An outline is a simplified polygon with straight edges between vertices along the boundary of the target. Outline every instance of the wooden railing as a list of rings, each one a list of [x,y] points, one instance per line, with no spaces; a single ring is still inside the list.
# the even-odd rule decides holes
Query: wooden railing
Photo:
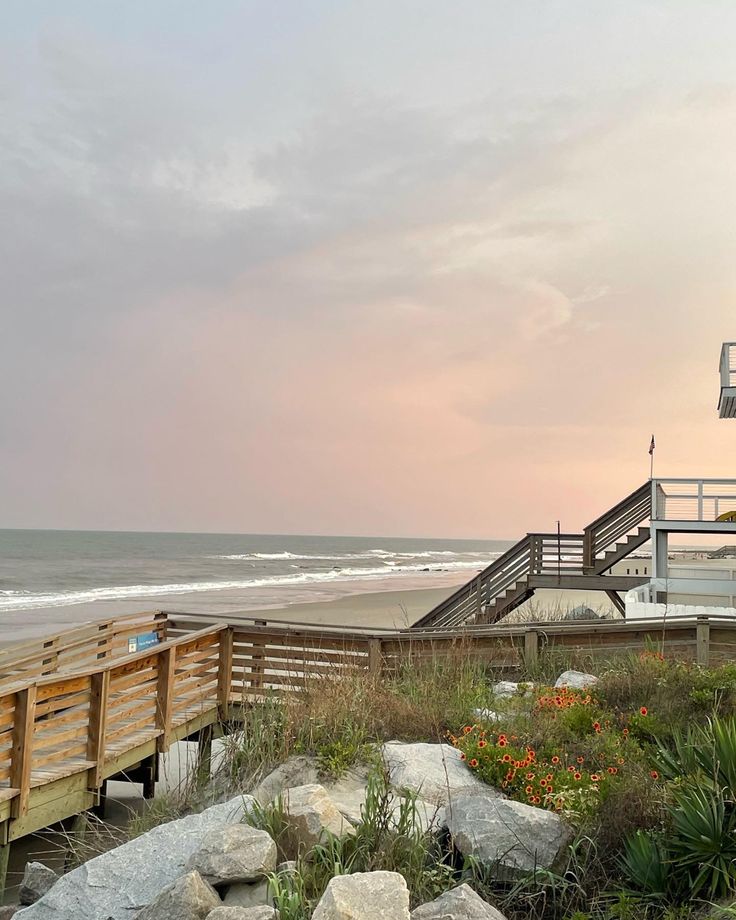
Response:
[[[615,547],[620,540],[650,517],[652,506],[652,496],[651,485],[648,481],[608,511],[592,522],[584,530],[584,567],[592,571],[595,567],[596,559]]]
[[[6,841],[90,806],[89,800],[77,798],[98,791],[105,780],[218,721],[237,721],[247,705],[268,695],[301,694],[323,681],[365,672],[379,676],[399,670],[406,662],[462,660],[479,663],[500,673],[529,664],[545,650],[576,652],[587,658],[609,660],[622,653],[637,652],[652,647],[679,658],[713,664],[733,660],[736,649],[736,619],[715,617],[627,622],[607,621],[477,626],[452,631],[436,629],[394,631],[338,628],[302,628],[265,622],[208,623],[205,618],[164,614],[159,618],[171,638],[145,651],[107,660],[73,671],[35,677],[0,691],[0,828]],[[65,797],[63,781],[81,779],[73,796]],[[43,791],[53,783],[56,793]]]
[[[51,636],[10,644],[0,650],[0,687],[11,682],[54,673],[80,669],[97,661],[107,660],[129,654],[128,642],[131,637],[147,632],[155,633],[159,642],[166,638],[166,616],[159,612],[147,612],[112,618],[79,626]]]

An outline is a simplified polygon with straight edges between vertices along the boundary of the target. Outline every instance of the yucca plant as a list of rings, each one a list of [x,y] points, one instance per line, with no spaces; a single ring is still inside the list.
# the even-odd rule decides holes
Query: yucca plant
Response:
[[[673,832],[669,844],[673,866],[683,870],[688,875],[690,890],[693,896],[706,896],[712,899],[722,897],[734,890],[736,881],[736,806],[731,795],[725,790],[697,785],[690,782],[677,790],[671,811],[673,826]]]
[[[621,865],[625,875],[637,890],[654,900],[665,900],[670,897],[672,884],[668,856],[662,840],[653,834],[640,831],[626,839],[621,860]]]

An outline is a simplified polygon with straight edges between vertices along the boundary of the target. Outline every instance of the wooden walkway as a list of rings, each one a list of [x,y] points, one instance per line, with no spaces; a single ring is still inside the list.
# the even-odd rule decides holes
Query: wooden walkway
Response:
[[[379,675],[394,670],[405,662],[465,657],[503,673],[531,661],[547,647],[610,659],[618,653],[656,647],[670,655],[707,664],[733,660],[736,649],[736,621],[711,618],[663,621],[605,621],[503,626],[476,626],[453,630],[411,629],[400,631],[314,627],[241,617],[221,622],[189,614],[155,613],[96,623],[46,639],[9,647],[0,652],[0,882],[10,842],[97,806],[111,777],[144,781],[151,795],[158,756],[176,741],[194,737],[207,746],[213,733],[237,724],[247,703],[268,693],[285,694],[302,692],[312,681],[359,669]],[[156,644],[139,652],[127,653],[134,637],[153,633]]]

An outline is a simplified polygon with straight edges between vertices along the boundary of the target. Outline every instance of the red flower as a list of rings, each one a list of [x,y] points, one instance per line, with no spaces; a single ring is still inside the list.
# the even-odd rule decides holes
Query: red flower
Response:
[[[595,773],[592,773],[590,779],[591,777],[591,781],[596,782],[598,782],[601,778],[599,774]]]
[[[476,768],[478,765],[478,761],[476,758],[472,758],[469,762],[469,766],[472,768]]]
[[[478,747],[481,749],[484,748],[487,744],[488,743],[484,740],[480,740],[478,743]]]
[[[576,771],[573,775],[575,780],[578,781],[582,778],[582,774],[581,773]]]
[[[579,756],[577,758],[577,763],[580,764],[584,763],[584,758],[585,757]]]
[[[461,760],[465,760],[466,758],[466,756],[464,752],[461,752],[460,756]]]
[[[551,762],[554,764],[559,764],[560,760],[559,756],[555,755],[551,758]]]
[[[654,780],[658,780],[659,779],[659,775],[657,771],[656,770],[652,770],[651,772],[650,770],[650,775]]]
[[[642,716],[646,716],[648,715],[648,711],[646,707],[642,706],[639,711]]]
[[[607,772],[611,775],[616,775],[618,771],[616,767],[610,766],[612,767],[608,767]]]

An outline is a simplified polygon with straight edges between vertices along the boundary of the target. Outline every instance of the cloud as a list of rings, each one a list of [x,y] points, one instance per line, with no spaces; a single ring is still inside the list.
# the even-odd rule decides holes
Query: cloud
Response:
[[[510,535],[535,517],[554,518],[567,489],[572,507],[628,490],[641,476],[637,444],[655,423],[675,465],[726,462],[727,432],[709,423],[718,346],[732,321],[731,217],[736,193],[730,160],[736,100],[732,86],[698,78],[686,87],[646,84],[598,93],[550,74],[544,87],[505,78],[472,93],[418,94],[368,82],[313,78],[319,96],[277,95],[285,60],[252,79],[249,62],[233,59],[225,82],[216,61],[190,74],[173,52],[68,26],[42,29],[24,79],[2,82],[0,201],[7,227],[0,240],[4,293],[0,438],[8,470],[0,494],[10,524],[211,529]]]

